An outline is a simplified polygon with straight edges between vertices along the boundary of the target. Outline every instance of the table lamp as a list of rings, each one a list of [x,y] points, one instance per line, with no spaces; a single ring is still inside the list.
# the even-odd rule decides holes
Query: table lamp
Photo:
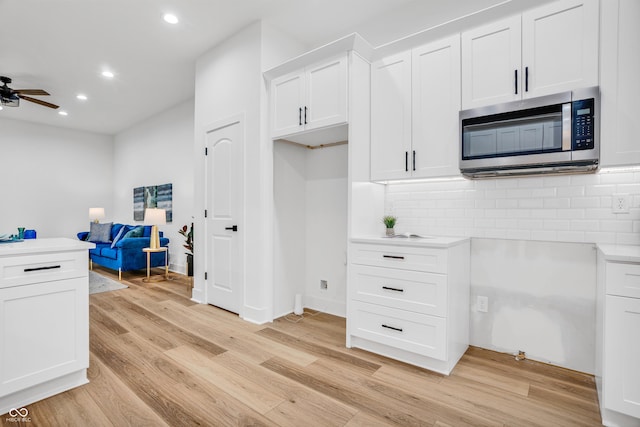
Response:
[[[91,220],[95,223],[99,223],[99,220],[105,218],[105,209],[103,208],[98,207],[94,207],[89,209],[89,214],[90,220]]]
[[[151,225],[150,248],[153,249],[158,249],[160,246],[160,239],[159,234],[158,225],[166,225],[166,213],[165,209],[151,208],[146,208],[144,218],[144,223],[147,225]]]

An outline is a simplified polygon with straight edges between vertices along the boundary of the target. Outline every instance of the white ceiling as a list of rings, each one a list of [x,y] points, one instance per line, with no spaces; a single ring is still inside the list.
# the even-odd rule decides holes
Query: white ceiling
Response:
[[[501,0],[289,0],[0,0],[0,75],[13,78],[12,89],[45,89],[51,96],[34,97],[59,105],[69,116],[59,116],[58,111],[24,101],[17,108],[5,107],[0,113],[0,118],[9,118],[106,134],[115,134],[146,118],[193,97],[195,60],[212,47],[255,20],[263,19],[312,48],[357,30],[374,45],[390,40],[377,40],[378,29],[386,27],[386,34],[401,36],[496,3]],[[409,22],[389,22],[389,16],[398,16],[398,10],[411,7],[425,16],[417,19],[415,13]],[[178,15],[181,23],[171,26],[161,19],[166,11]],[[116,74],[113,80],[105,80],[100,74],[107,67]],[[86,101],[76,100],[77,93],[84,93],[90,98]]]

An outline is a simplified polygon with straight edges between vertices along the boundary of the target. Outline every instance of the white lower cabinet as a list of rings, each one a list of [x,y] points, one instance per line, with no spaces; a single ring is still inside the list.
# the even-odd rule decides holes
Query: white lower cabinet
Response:
[[[605,245],[599,247],[598,258],[598,274],[596,358],[596,380],[603,424],[612,427],[640,427],[640,263],[640,247],[635,247],[636,257],[628,257],[629,251],[634,251],[634,246],[620,247]]]
[[[69,239],[37,239],[37,240],[6,244],[0,248],[0,414],[9,412],[11,408],[22,408],[29,404],[88,382],[86,374],[89,362],[88,255],[88,249],[95,245]]]
[[[348,284],[347,346],[360,348],[448,375],[468,347],[469,309],[469,263],[470,245],[468,239],[440,239],[403,242],[375,239],[354,239],[350,246],[350,258]]]

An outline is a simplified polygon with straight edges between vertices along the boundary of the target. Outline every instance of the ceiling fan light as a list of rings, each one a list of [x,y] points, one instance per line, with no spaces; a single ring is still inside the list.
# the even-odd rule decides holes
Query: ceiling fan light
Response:
[[[62,116],[66,116],[69,114],[65,111],[59,111],[58,114]]]
[[[84,101],[88,99],[89,98],[85,95],[83,94],[79,94],[75,97],[79,100],[80,100]]]
[[[0,98],[0,103],[2,106],[13,107],[18,107],[20,102],[20,98],[16,96],[12,96],[8,97],[3,96],[1,97]]]

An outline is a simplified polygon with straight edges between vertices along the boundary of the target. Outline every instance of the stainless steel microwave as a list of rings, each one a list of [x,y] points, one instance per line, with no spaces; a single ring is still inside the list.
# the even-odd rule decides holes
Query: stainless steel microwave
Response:
[[[460,169],[462,174],[471,178],[478,178],[530,174],[594,172],[598,167],[600,150],[599,137],[600,100],[598,87],[591,87],[557,94],[461,111],[460,115]]]

